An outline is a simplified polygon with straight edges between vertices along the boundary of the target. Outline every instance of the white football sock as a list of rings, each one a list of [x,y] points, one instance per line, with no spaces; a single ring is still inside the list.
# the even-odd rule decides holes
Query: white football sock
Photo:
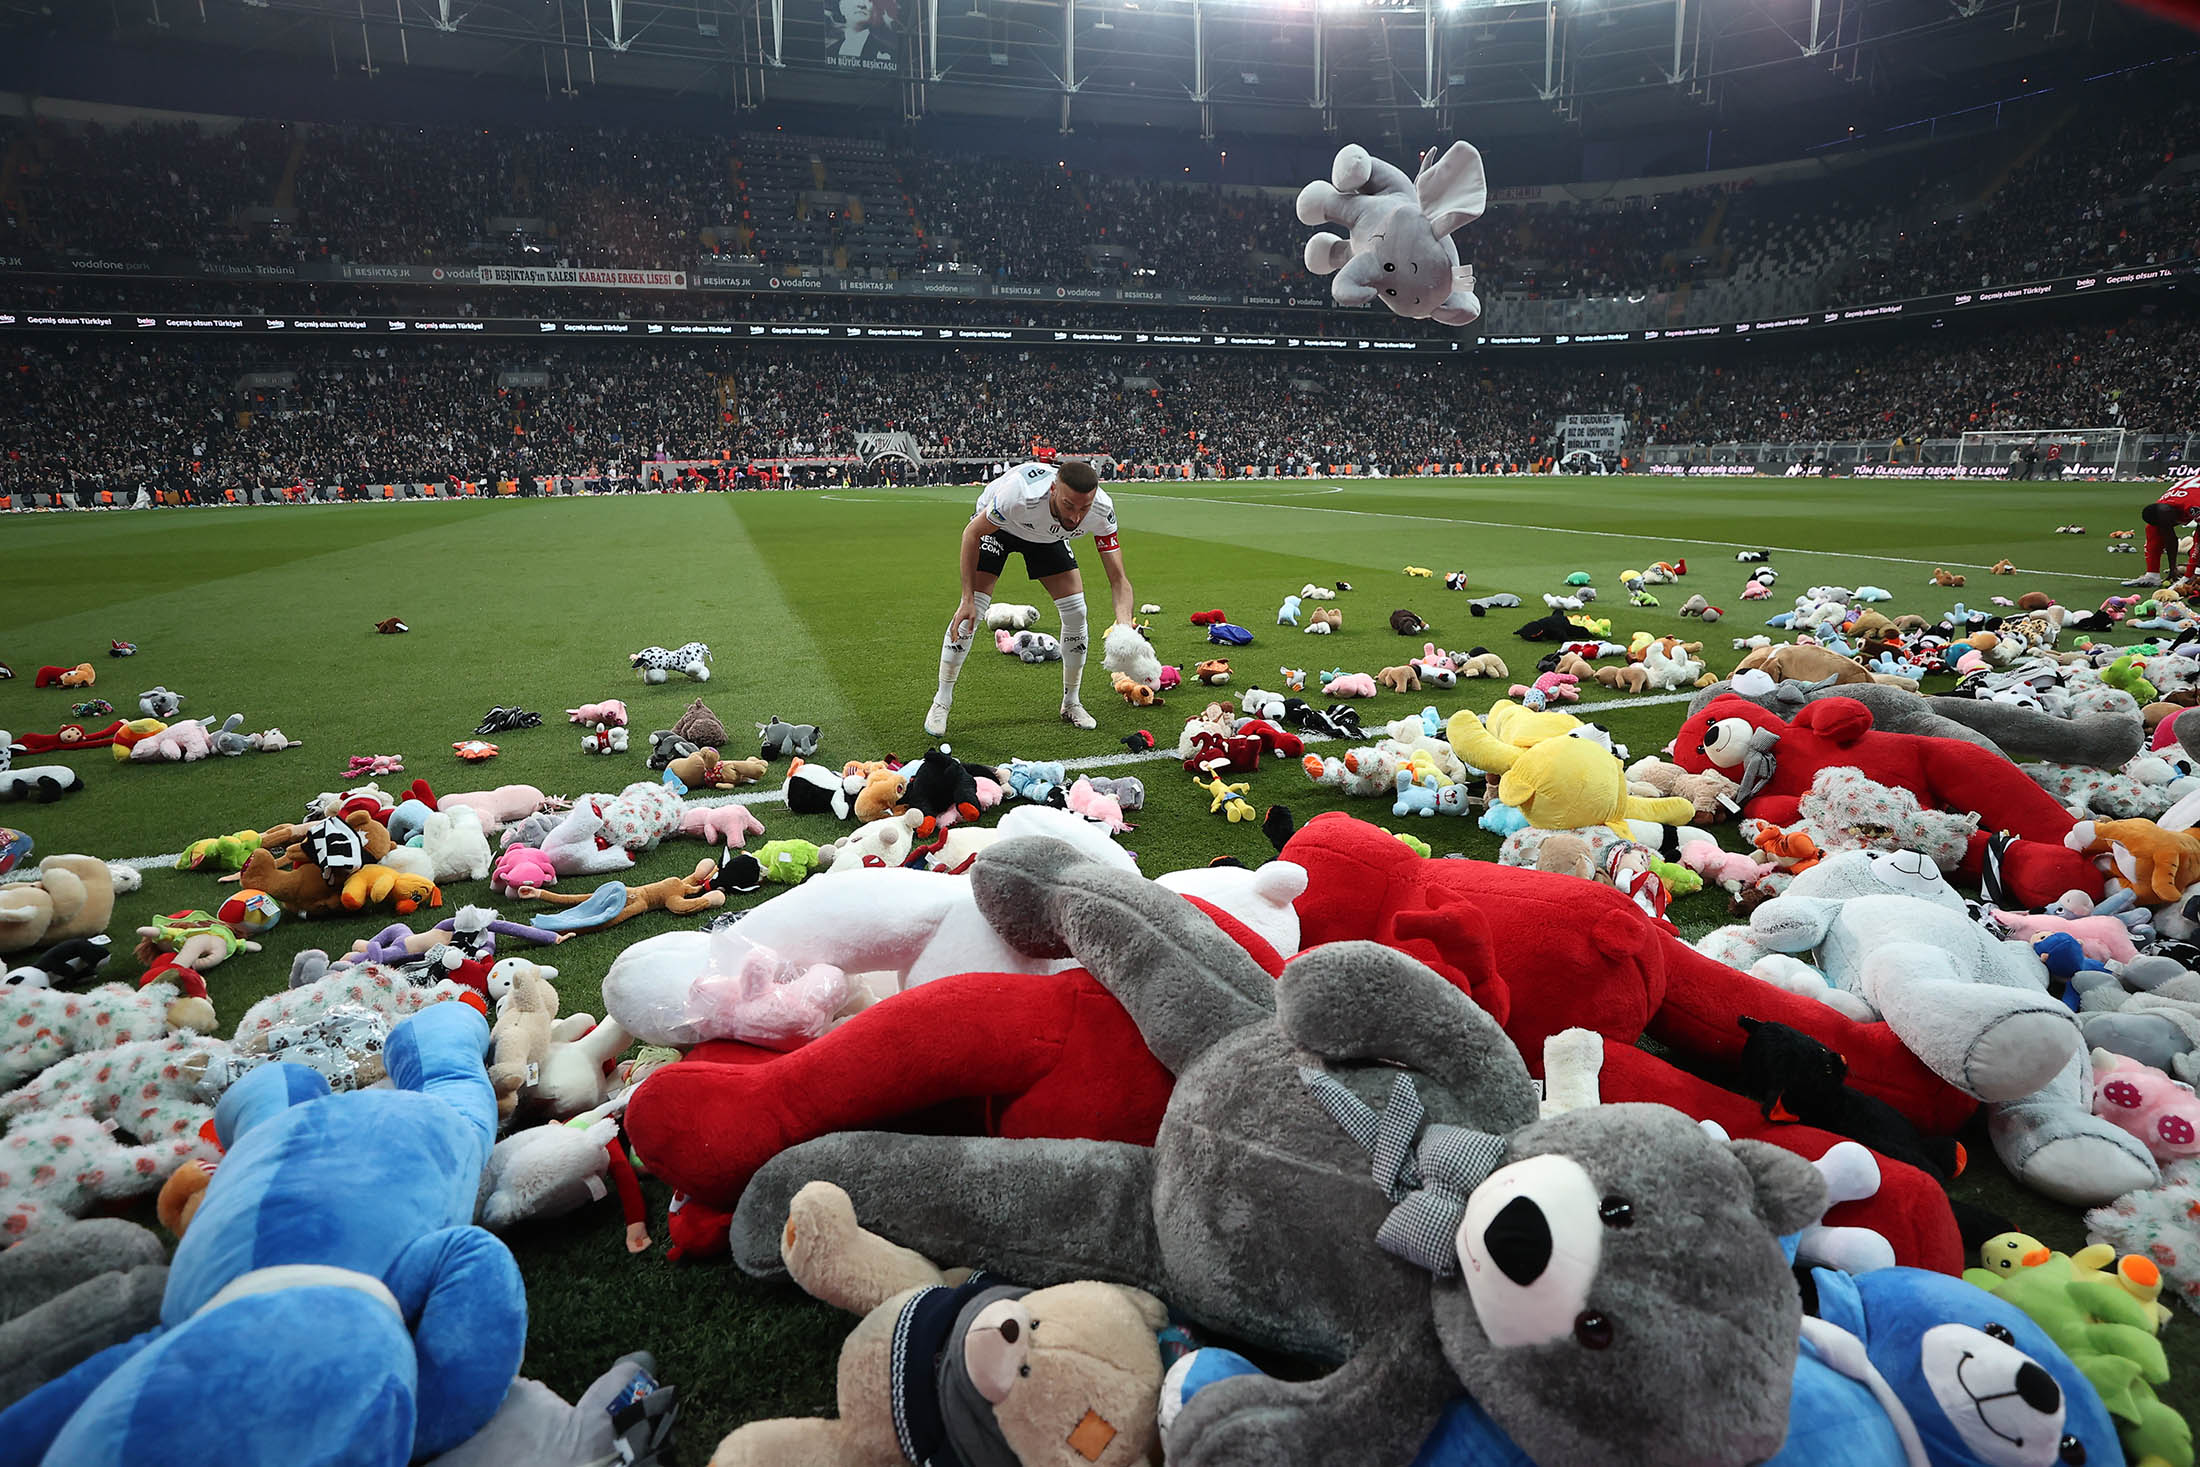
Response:
[[[1061,619],[1061,630],[1064,709],[1080,706],[1079,692],[1082,670],[1086,659],[1088,626],[1085,598],[1082,592],[1055,599],[1055,603]]]
[[[954,637],[952,620],[947,634],[943,639],[943,650],[940,664],[936,706],[945,707],[951,705],[959,672],[977,634],[985,630],[985,619],[993,598],[987,593],[974,593],[972,598],[976,614],[972,632],[958,642]]]

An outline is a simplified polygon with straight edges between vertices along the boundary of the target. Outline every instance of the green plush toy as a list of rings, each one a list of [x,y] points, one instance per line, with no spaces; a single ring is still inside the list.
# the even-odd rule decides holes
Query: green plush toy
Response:
[[[2142,705],[2158,701],[2158,692],[2154,685],[2139,671],[2135,655],[2128,653],[2100,672],[2102,684],[2125,691]]]
[[[2116,1421],[2132,1467],[2193,1467],[2194,1453],[2191,1431],[2184,1418],[2157,1398],[2154,1388],[2169,1379],[2168,1361],[2155,1331],[2154,1311],[2109,1273],[2077,1268],[2070,1255],[2054,1252],[2046,1260],[2007,1270],[1967,1269],[1963,1278],[2022,1309],[2060,1346],[2095,1389]]]
[[[1567,576],[1564,583],[1569,586],[1578,587],[1593,584],[1593,578],[1591,574],[1585,571],[1576,571]]]
[[[261,835],[258,831],[244,830],[228,836],[201,839],[190,844],[178,857],[175,870],[212,870],[226,872],[240,871],[251,854],[261,847]]]
[[[1392,831],[1388,832],[1418,855],[1428,859],[1432,854],[1432,848],[1427,842],[1412,834]]]
[[[764,880],[775,884],[798,885],[820,869],[820,848],[812,842],[793,838],[771,840],[753,852],[761,867]]]
[[[1662,861],[1654,858],[1649,863],[1649,870],[1659,878],[1671,897],[1681,897],[1696,894],[1703,889],[1702,876],[1679,863]]]

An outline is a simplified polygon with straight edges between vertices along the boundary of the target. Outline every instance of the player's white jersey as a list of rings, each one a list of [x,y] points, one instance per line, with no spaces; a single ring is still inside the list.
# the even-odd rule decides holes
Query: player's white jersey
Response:
[[[1089,534],[1097,536],[1103,548],[1112,548],[1117,526],[1112,501],[1104,489],[1096,491],[1091,508],[1075,529],[1064,528],[1055,518],[1049,503],[1055,477],[1054,466],[1035,461],[1017,465],[986,485],[977,502],[977,510],[994,525],[1023,540],[1042,544],[1063,541]]]

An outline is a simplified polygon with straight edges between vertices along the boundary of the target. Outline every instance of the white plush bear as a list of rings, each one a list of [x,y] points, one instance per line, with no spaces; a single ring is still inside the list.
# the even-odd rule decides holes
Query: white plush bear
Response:
[[[1037,606],[997,602],[988,607],[985,619],[985,627],[989,630],[1021,631],[1034,626],[1039,618]]]
[[[432,812],[425,818],[422,833],[422,847],[431,862],[431,879],[441,883],[487,879],[492,865],[492,855],[479,814],[465,805]]]
[[[1073,958],[1036,958],[1007,945],[978,910],[967,875],[895,868],[862,870],[828,881],[814,880],[754,907],[735,929],[743,939],[773,954],[792,972],[828,967],[852,975],[882,975],[872,985],[889,991],[964,972],[1053,973],[1075,965]],[[688,1046],[712,1036],[709,1016],[688,1013],[687,995],[709,962],[709,933],[676,931],[645,940],[622,951],[603,980],[607,1011],[644,1043]],[[1277,872],[1275,862],[1257,872],[1236,868],[1201,868],[1160,878],[1159,884],[1208,901],[1246,922],[1286,956],[1298,951],[1297,917],[1291,901],[1304,886],[1303,870]],[[1128,871],[1136,863],[1101,827],[1067,811],[1022,804],[1002,817],[999,837],[1034,836],[1062,840],[1096,859]]]
[[[2158,1179],[2152,1156],[2127,1133],[2091,1115],[2092,1070],[2073,1012],[2048,994],[2045,968],[2027,944],[1995,940],[1977,923],[1931,861],[1917,854],[1850,851],[1826,859],[1753,912],[1748,926],[1719,929],[1698,944],[1705,953],[1785,988],[1819,999],[1858,1020],[1883,1020],[1916,1056],[1948,1083],[1988,1103],[1990,1136],[2005,1166],[2034,1189],[2072,1205],[2097,1205]],[[1816,951],[1816,970],[1791,955]]]

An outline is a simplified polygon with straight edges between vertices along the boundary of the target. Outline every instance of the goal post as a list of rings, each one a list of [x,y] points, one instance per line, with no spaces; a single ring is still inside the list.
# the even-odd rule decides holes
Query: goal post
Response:
[[[2060,473],[2090,477],[2115,477],[2130,469],[2136,441],[2131,430],[2119,427],[2071,427],[2054,429],[1973,431],[1963,433],[1959,439],[1957,465],[1968,473],[1983,477],[2012,470],[2011,456],[2028,448],[2036,449],[2038,457],[2032,471],[2033,477],[2046,477],[2051,463],[2060,462]],[[2052,447],[2060,447],[2059,459],[2049,458]]]

